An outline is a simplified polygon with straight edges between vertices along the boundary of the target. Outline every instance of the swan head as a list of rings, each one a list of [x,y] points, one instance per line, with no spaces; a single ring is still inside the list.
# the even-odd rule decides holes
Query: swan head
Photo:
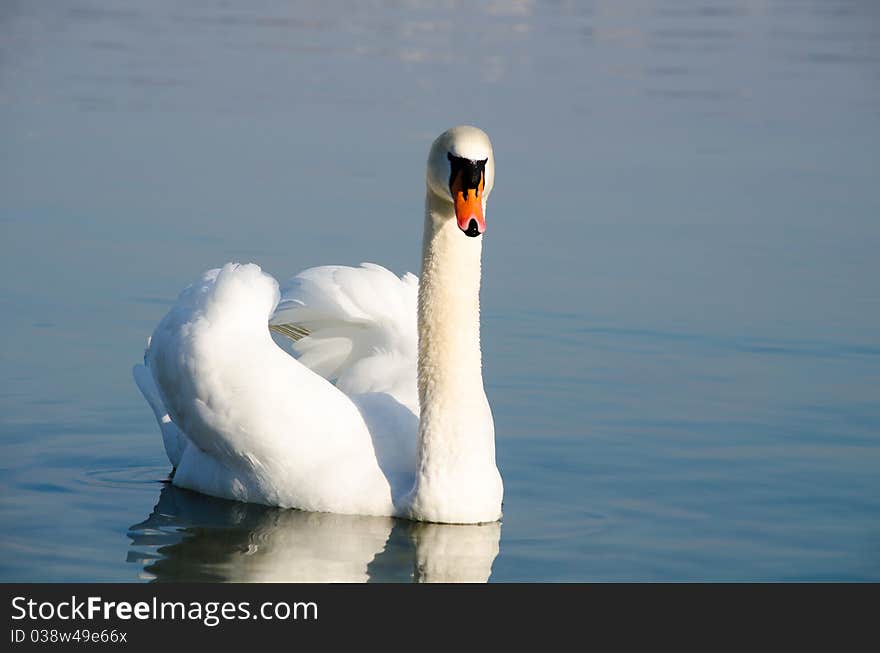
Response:
[[[462,125],[447,130],[434,141],[429,154],[427,168],[427,181],[428,191],[453,206],[458,226],[464,234],[470,237],[480,236],[486,230],[485,215],[485,205],[494,183],[494,157],[491,143],[484,131],[472,126]]]

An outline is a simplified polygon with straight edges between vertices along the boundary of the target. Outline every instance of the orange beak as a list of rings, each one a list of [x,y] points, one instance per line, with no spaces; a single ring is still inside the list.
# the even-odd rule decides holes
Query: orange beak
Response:
[[[484,186],[484,174],[480,173],[479,182],[477,188],[466,188],[463,182],[464,171],[458,171],[450,185],[450,189],[454,202],[456,216],[459,228],[468,236],[475,237],[482,234],[486,229],[482,201],[482,194]]]

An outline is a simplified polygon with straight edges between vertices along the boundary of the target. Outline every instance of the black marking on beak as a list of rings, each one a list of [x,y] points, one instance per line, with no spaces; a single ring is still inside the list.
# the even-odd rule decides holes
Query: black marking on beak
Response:
[[[450,174],[449,185],[451,190],[452,185],[459,173],[461,173],[461,191],[467,195],[467,191],[472,189],[479,194],[480,183],[484,180],[485,168],[488,159],[478,160],[473,160],[456,156],[447,152],[447,157],[450,163]]]
[[[465,235],[471,237],[475,237],[481,235],[478,227],[477,220],[471,219],[468,226],[467,230],[464,231]]]

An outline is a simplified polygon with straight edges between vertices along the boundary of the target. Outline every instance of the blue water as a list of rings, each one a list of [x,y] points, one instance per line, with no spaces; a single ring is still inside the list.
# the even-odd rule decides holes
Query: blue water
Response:
[[[869,0],[400,3],[222,2],[72,0],[68,2],[5,2],[0,5],[0,541],[0,580],[272,579],[433,580],[437,568],[482,570],[493,581],[599,580],[880,580],[880,18],[880,4]],[[155,423],[129,376],[147,337],[181,288],[206,269],[232,259],[254,261],[282,280],[313,264],[373,262],[419,272],[425,153],[434,135],[460,121],[482,126],[494,140],[498,176],[487,214],[483,301],[484,376],[496,420],[498,457],[506,488],[503,523],[495,531],[323,516],[209,500],[162,483],[169,471]]]

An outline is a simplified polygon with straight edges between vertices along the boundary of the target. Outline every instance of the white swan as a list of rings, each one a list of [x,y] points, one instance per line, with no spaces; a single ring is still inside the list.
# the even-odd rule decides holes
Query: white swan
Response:
[[[134,377],[159,422],[169,459],[176,468],[173,484],[218,497],[312,511],[409,518],[414,520],[454,523],[492,522],[500,519],[503,485],[495,462],[494,423],[482,382],[479,319],[480,266],[485,204],[495,182],[492,146],[484,131],[464,125],[444,132],[432,145],[428,159],[421,283],[409,273],[399,278],[380,266],[311,268],[294,277],[281,294],[277,282],[255,265],[230,264],[209,272],[183,292],[152,335],[142,365],[135,366]],[[269,333],[271,328],[296,340],[293,344]]]

